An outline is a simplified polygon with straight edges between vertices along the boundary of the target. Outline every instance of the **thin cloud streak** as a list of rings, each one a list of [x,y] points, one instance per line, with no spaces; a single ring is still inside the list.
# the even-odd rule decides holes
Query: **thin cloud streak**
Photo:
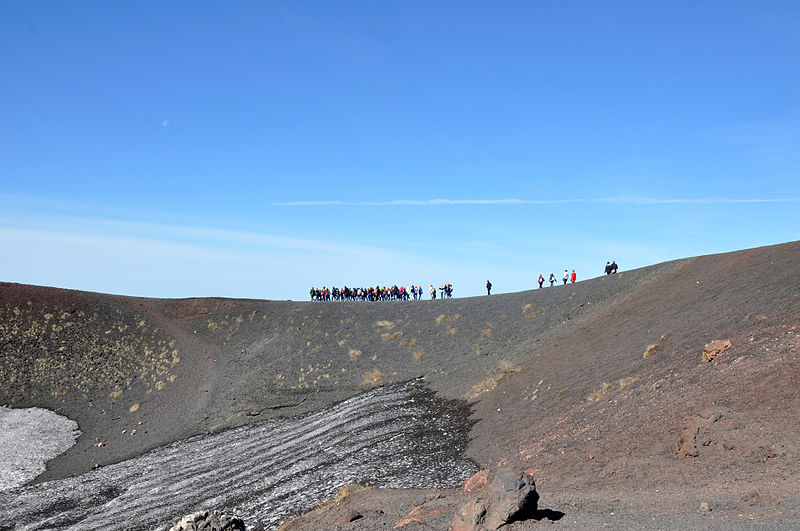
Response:
[[[534,200],[514,198],[498,199],[448,199],[440,198],[425,200],[358,201],[354,202],[329,200],[319,201],[308,201],[274,202],[272,206],[300,207],[315,206],[429,206],[452,205],[553,205],[582,203],[647,205],[668,204],[747,204],[770,203],[789,203],[800,202],[800,198],[793,197],[785,198],[747,198],[743,199],[725,198],[676,198],[672,199],[659,198],[612,197],[611,198]]]

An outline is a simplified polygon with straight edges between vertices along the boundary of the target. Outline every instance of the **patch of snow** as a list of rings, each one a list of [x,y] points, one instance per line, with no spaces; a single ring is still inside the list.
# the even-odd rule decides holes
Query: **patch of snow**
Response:
[[[80,434],[77,423],[50,410],[39,408],[11,409],[5,406],[0,406],[0,491],[24,485],[43,472],[47,461],[61,454],[75,444],[75,440]]]

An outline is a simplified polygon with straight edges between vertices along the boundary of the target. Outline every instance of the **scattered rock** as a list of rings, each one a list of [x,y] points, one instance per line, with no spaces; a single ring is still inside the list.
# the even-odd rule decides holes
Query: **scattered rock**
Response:
[[[770,494],[761,495],[758,491],[753,491],[743,495],[740,502],[734,505],[735,509],[743,511],[750,510],[757,506],[776,507],[781,503],[782,499]]]
[[[198,511],[182,518],[170,531],[244,531],[245,527],[244,522],[240,519],[215,512],[205,511]]]
[[[699,453],[697,446],[697,438],[701,429],[707,428],[724,417],[731,414],[731,410],[723,406],[707,408],[689,418],[681,429],[678,441],[675,447],[675,454],[676,458],[681,459],[688,457],[697,457]]]
[[[702,362],[705,363],[710,361],[730,348],[732,344],[730,340],[715,340],[710,343],[706,344],[704,348],[702,358]]]
[[[508,523],[536,513],[539,496],[536,491],[534,481],[530,474],[524,471],[517,471],[507,468],[501,468],[488,475],[488,481],[483,492],[477,497],[466,503],[455,517],[453,524],[453,531],[493,531]]]
[[[468,492],[481,493],[485,491],[486,486],[488,482],[488,471],[482,470],[475,474],[466,481],[464,486],[464,490]]]
[[[708,503],[706,502],[702,502],[699,507],[699,512],[703,513],[710,512],[711,510]]]
[[[396,523],[393,527],[395,529],[403,527],[410,524],[422,522],[425,518],[442,513],[440,509],[426,509],[424,504],[413,509],[407,516]]]
[[[363,515],[357,511],[351,508],[345,515],[341,522],[343,524],[347,524],[359,519],[363,518]]]

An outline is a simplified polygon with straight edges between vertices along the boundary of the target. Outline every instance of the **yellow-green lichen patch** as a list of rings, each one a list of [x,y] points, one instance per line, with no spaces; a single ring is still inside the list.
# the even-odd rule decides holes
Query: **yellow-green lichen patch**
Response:
[[[128,389],[138,382],[151,387],[156,381],[164,380],[181,359],[175,342],[149,323],[147,319],[132,312],[103,308],[69,311],[43,303],[31,303],[20,307],[11,305],[0,306],[0,335],[4,340],[0,358],[0,388],[9,400],[39,393],[59,398],[72,394],[87,396],[99,391],[113,400],[119,399],[123,389]]]

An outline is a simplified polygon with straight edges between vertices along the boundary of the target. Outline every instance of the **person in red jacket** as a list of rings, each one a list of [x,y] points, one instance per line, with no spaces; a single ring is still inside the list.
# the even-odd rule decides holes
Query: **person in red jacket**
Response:
[[[573,268],[571,275],[571,282],[574,283],[575,283],[577,277],[576,274],[575,270]]]

